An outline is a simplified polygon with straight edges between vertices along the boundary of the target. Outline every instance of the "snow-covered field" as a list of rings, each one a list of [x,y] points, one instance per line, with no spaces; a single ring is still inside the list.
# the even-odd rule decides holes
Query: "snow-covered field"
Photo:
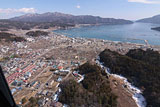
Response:
[[[138,107],[146,107],[147,103],[145,99],[142,95],[142,94],[141,90],[134,86],[126,80],[128,79],[120,75],[115,74],[111,74],[110,69],[104,66],[103,63],[102,64],[99,60],[99,57],[96,61],[96,62],[101,68],[105,70],[108,75],[111,75],[115,77],[115,78],[119,78],[119,79],[123,80],[129,91],[132,92],[132,97],[135,101]]]

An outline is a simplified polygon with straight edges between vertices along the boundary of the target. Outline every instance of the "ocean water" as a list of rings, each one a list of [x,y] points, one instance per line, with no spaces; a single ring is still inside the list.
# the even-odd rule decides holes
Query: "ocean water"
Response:
[[[115,41],[127,42],[136,43],[140,43],[145,44],[144,40],[148,40],[149,44],[154,45],[160,45],[160,32],[158,31],[151,30],[151,28],[156,27],[160,27],[160,25],[156,24],[144,23],[133,23],[135,24],[121,25],[109,25],[93,26],[89,26],[85,27],[75,28],[64,30],[55,30],[54,32],[62,34],[66,36],[73,37],[93,38]]]

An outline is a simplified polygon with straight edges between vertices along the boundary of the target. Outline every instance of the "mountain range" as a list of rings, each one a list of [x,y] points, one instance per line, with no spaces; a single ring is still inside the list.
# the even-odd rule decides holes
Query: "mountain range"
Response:
[[[40,14],[34,13],[36,14],[27,14],[22,16],[16,17],[10,19],[8,19],[13,21],[30,22],[51,22],[62,23],[69,24],[67,23],[74,24],[130,24],[134,22],[131,21],[122,19],[106,18],[102,18],[98,16],[84,15],[80,15],[76,16],[74,15],[61,13],[57,12],[51,13],[52,12],[48,12],[46,13]]]
[[[98,25],[103,25],[101,24],[110,25],[127,24],[132,24],[133,22],[129,20],[122,19],[108,18],[103,18],[99,16],[85,15],[74,15],[57,12],[51,13],[53,12],[48,12],[46,13],[40,14],[36,13],[32,14],[26,14],[21,16],[15,17],[8,19],[4,20],[0,20],[0,30],[5,30],[13,28],[19,29],[23,29],[25,30],[34,28],[38,28],[47,29],[51,27],[57,27],[57,26],[62,28],[73,27],[77,24],[81,24]],[[158,15],[148,18],[141,19],[136,21],[136,22],[149,23],[153,23],[160,24],[160,15]]]

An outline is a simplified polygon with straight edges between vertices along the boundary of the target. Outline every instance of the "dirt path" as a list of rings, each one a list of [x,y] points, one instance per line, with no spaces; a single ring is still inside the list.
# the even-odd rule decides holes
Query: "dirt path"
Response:
[[[125,89],[124,89],[122,85],[123,85],[123,84],[122,80],[116,78],[112,76],[109,77],[111,87],[113,92],[114,93],[118,96],[118,100],[117,98],[118,103],[118,107],[137,107],[136,103],[135,102],[132,98],[132,95]]]

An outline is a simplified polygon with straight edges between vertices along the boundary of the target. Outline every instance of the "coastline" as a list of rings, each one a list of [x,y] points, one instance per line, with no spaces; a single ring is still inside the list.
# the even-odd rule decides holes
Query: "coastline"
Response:
[[[160,45],[154,45],[138,43],[125,42],[119,41],[114,41],[102,39],[95,38],[91,38],[75,37],[70,37],[60,33],[54,32],[56,30],[60,30],[57,28],[52,28],[48,29],[40,29],[24,30],[19,30],[17,31],[16,29],[12,29],[8,31],[5,32],[16,34],[17,36],[21,36],[26,38],[26,37],[25,33],[30,31],[34,31],[39,30],[49,32],[49,36],[53,36],[54,35],[58,36],[62,38],[75,39],[81,39],[79,40],[83,39],[83,40],[96,42],[98,42],[96,41],[101,42],[105,44],[112,45],[115,49],[116,47],[120,48],[118,49],[119,51],[125,49],[123,50],[135,49],[140,48],[145,50],[149,48],[160,52]],[[113,49],[113,51],[118,51],[114,49]],[[122,54],[124,54],[123,51]],[[111,46],[107,47],[108,48]],[[126,47],[128,48],[123,48]],[[110,49],[112,50],[111,47]]]
[[[57,29],[52,32],[54,32],[59,33],[63,35],[66,35],[70,37],[78,37],[92,38],[103,39],[113,41],[129,42],[132,43],[143,44],[160,45],[158,39],[160,39],[160,33],[156,31],[150,29],[152,28],[150,27],[157,26],[157,24],[151,25],[153,24],[139,23],[137,22],[133,24],[119,25],[91,25],[84,27],[86,26],[78,27],[73,27],[66,29]],[[103,33],[100,33],[101,32]]]
[[[128,46],[128,49],[136,49],[140,48],[145,50],[149,48],[154,50],[160,52],[160,45],[152,45],[148,44],[134,43],[128,42],[114,41],[102,39],[93,38],[89,38],[77,37],[69,37],[60,33],[59,33],[52,31],[52,33],[58,35],[59,36],[63,36],[68,38],[79,39],[89,40],[88,41],[90,40],[95,41],[100,41],[106,43],[110,43],[115,45],[116,44],[121,44],[120,49],[123,49],[123,46]],[[123,52],[122,54],[124,54]]]

